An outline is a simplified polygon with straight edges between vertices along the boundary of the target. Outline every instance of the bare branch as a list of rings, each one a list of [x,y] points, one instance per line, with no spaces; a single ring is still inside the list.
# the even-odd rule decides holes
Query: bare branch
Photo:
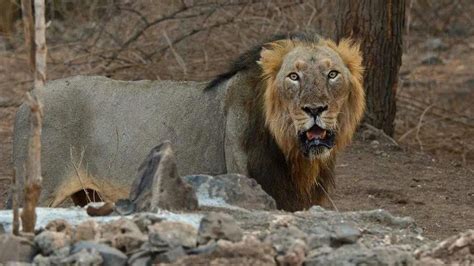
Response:
[[[29,55],[28,54],[30,68],[31,72],[35,74],[35,55],[34,34],[34,30],[33,32],[34,24],[32,10],[32,0],[21,0],[22,18],[24,30],[25,43],[25,47],[27,47]]]

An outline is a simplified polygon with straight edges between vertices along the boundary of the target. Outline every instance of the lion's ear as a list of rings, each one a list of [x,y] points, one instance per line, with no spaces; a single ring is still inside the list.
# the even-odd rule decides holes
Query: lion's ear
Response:
[[[364,70],[362,53],[360,49],[360,43],[355,42],[351,39],[343,38],[337,45],[333,42],[328,40],[328,46],[330,47],[338,53],[349,70],[354,78],[361,82],[362,82]]]
[[[260,66],[262,68],[263,76],[267,78],[275,78],[282,64],[284,56],[294,47],[294,43],[289,40],[280,40],[273,42],[269,43],[262,47],[260,54],[260,58],[257,62]]]

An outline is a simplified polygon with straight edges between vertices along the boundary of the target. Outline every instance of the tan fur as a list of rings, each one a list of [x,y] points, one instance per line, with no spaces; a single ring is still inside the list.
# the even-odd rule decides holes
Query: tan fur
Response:
[[[87,174],[84,170],[79,169],[77,173],[74,170],[71,174],[70,177],[66,178],[58,187],[55,194],[51,198],[48,205],[51,207],[57,207],[73,194],[80,191],[88,189],[98,192],[101,198],[99,201],[111,202],[115,202],[119,199],[128,197],[129,189],[128,187],[121,187],[106,181],[105,178],[99,179]]]
[[[288,110],[293,103],[281,98],[277,91],[276,77],[279,71],[282,67],[284,57],[293,49],[299,46],[328,47],[335,51],[340,57],[350,72],[351,76],[349,84],[346,84],[345,90],[349,91],[347,97],[342,99],[333,99],[342,103],[341,113],[337,115],[337,121],[335,126],[338,130],[335,147],[331,151],[331,156],[335,156],[335,153],[349,144],[358,124],[362,118],[365,107],[364,91],[363,86],[363,75],[362,58],[358,44],[354,44],[351,40],[344,39],[337,44],[330,40],[323,40],[318,43],[310,44],[297,41],[287,40],[278,41],[268,44],[268,48],[262,51],[259,63],[262,69],[265,82],[264,95],[264,102],[265,122],[291,167],[292,179],[296,182],[302,197],[309,197],[312,187],[318,180],[314,178],[319,176],[321,165],[325,163],[325,158],[321,158],[313,160],[306,160],[299,150],[297,141],[294,136],[295,134],[294,125],[290,116],[285,110]],[[345,115],[350,113],[351,116]]]

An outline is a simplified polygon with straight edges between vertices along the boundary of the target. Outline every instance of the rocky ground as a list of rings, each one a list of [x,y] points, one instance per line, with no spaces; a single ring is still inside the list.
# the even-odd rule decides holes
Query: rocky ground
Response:
[[[307,211],[291,213],[258,209],[251,210],[228,204],[215,204],[224,200],[216,198],[213,206],[201,205],[200,210],[189,212],[177,212],[159,211],[155,213],[140,213],[126,216],[88,217],[85,210],[80,208],[60,209],[38,209],[39,225],[35,234],[18,237],[5,233],[0,235],[0,262],[15,261],[32,262],[39,265],[144,265],[148,263],[179,265],[285,265],[375,265],[431,265],[447,263],[459,263],[469,265],[474,262],[474,231],[466,231],[442,242],[434,242],[423,237],[413,218],[392,216],[389,212],[382,210],[347,212],[328,211],[320,207],[314,207]],[[0,211],[1,222],[10,230],[11,212]],[[214,197],[206,195],[208,201]]]
[[[167,159],[159,162],[160,168],[150,163],[131,188],[130,198],[118,201],[114,204],[91,203],[84,208],[37,208],[37,229],[34,234],[11,235],[12,225],[12,212],[8,210],[0,211],[0,263],[13,262],[25,262],[37,265],[139,265],[160,264],[183,265],[401,265],[439,265],[447,263],[466,265],[474,264],[474,230],[467,230],[438,243],[423,236],[423,231],[411,217],[397,217],[382,209],[344,212],[329,210],[316,206],[304,211],[290,213],[276,210],[274,200],[264,192],[255,181],[244,176],[231,174],[219,176],[200,175],[177,177],[176,172],[158,170],[175,166],[175,161]],[[169,145],[160,145],[152,151],[150,155],[169,156],[173,158]],[[165,187],[164,192],[152,190],[158,183]],[[111,204],[110,212],[92,212],[91,210],[108,210]],[[180,182],[166,182],[178,178]],[[151,185],[140,187],[140,182]]]

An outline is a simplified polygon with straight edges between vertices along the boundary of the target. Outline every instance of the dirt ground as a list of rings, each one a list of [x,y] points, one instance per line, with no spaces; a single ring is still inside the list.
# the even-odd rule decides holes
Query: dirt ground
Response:
[[[473,0],[456,1],[413,1],[407,11],[407,29],[404,38],[404,52],[397,97],[396,133],[394,137],[401,147],[390,146],[385,138],[369,136],[362,131],[352,146],[340,157],[337,167],[337,188],[333,195],[334,204],[340,211],[383,208],[398,215],[412,216],[430,238],[439,239],[469,228],[474,230],[474,71],[471,66],[474,61]],[[116,46],[118,39],[131,36],[143,17],[122,17],[133,13],[120,13],[116,10],[102,20],[85,17],[82,9],[70,20],[53,19],[48,31],[48,80],[79,74],[90,75],[104,75],[117,79],[131,80],[146,79],[170,79],[205,80],[222,71],[228,62],[263,36],[273,34],[276,29],[284,30],[326,29],[328,37],[333,25],[323,14],[330,15],[331,5],[325,1],[311,6],[311,0],[291,10],[282,9],[288,17],[282,27],[280,15],[267,14],[266,25],[259,20],[252,20],[260,9],[249,9],[248,19],[241,25],[234,22],[196,35],[175,44],[173,52],[165,49],[169,45],[164,41],[163,30],[175,29],[168,36],[179,41],[181,32],[193,25],[202,25],[200,21],[173,22],[148,28],[145,34],[126,50]],[[15,49],[6,49],[0,37],[0,209],[3,208],[12,173],[11,166],[12,138],[14,113],[31,81],[21,30],[21,19],[16,22],[17,33],[13,41]],[[137,8],[151,21],[163,10],[152,10],[146,1],[122,1],[128,3],[121,12]],[[121,57],[109,65],[104,54],[121,52]],[[323,15],[313,19],[314,10]],[[218,22],[224,16],[220,13],[215,15]],[[150,52],[153,56],[143,56],[142,52]],[[305,27],[298,25],[303,20]]]
[[[347,151],[338,160],[336,171],[336,180],[337,188],[333,196],[336,207],[341,211],[381,208],[388,210],[394,214],[402,216],[411,216],[424,231],[425,236],[435,239],[441,239],[461,231],[474,228],[474,199],[473,172],[461,166],[455,166],[444,161],[439,161],[431,156],[423,153],[406,152],[396,147],[388,145],[378,138],[373,140],[362,140],[360,136]]]

